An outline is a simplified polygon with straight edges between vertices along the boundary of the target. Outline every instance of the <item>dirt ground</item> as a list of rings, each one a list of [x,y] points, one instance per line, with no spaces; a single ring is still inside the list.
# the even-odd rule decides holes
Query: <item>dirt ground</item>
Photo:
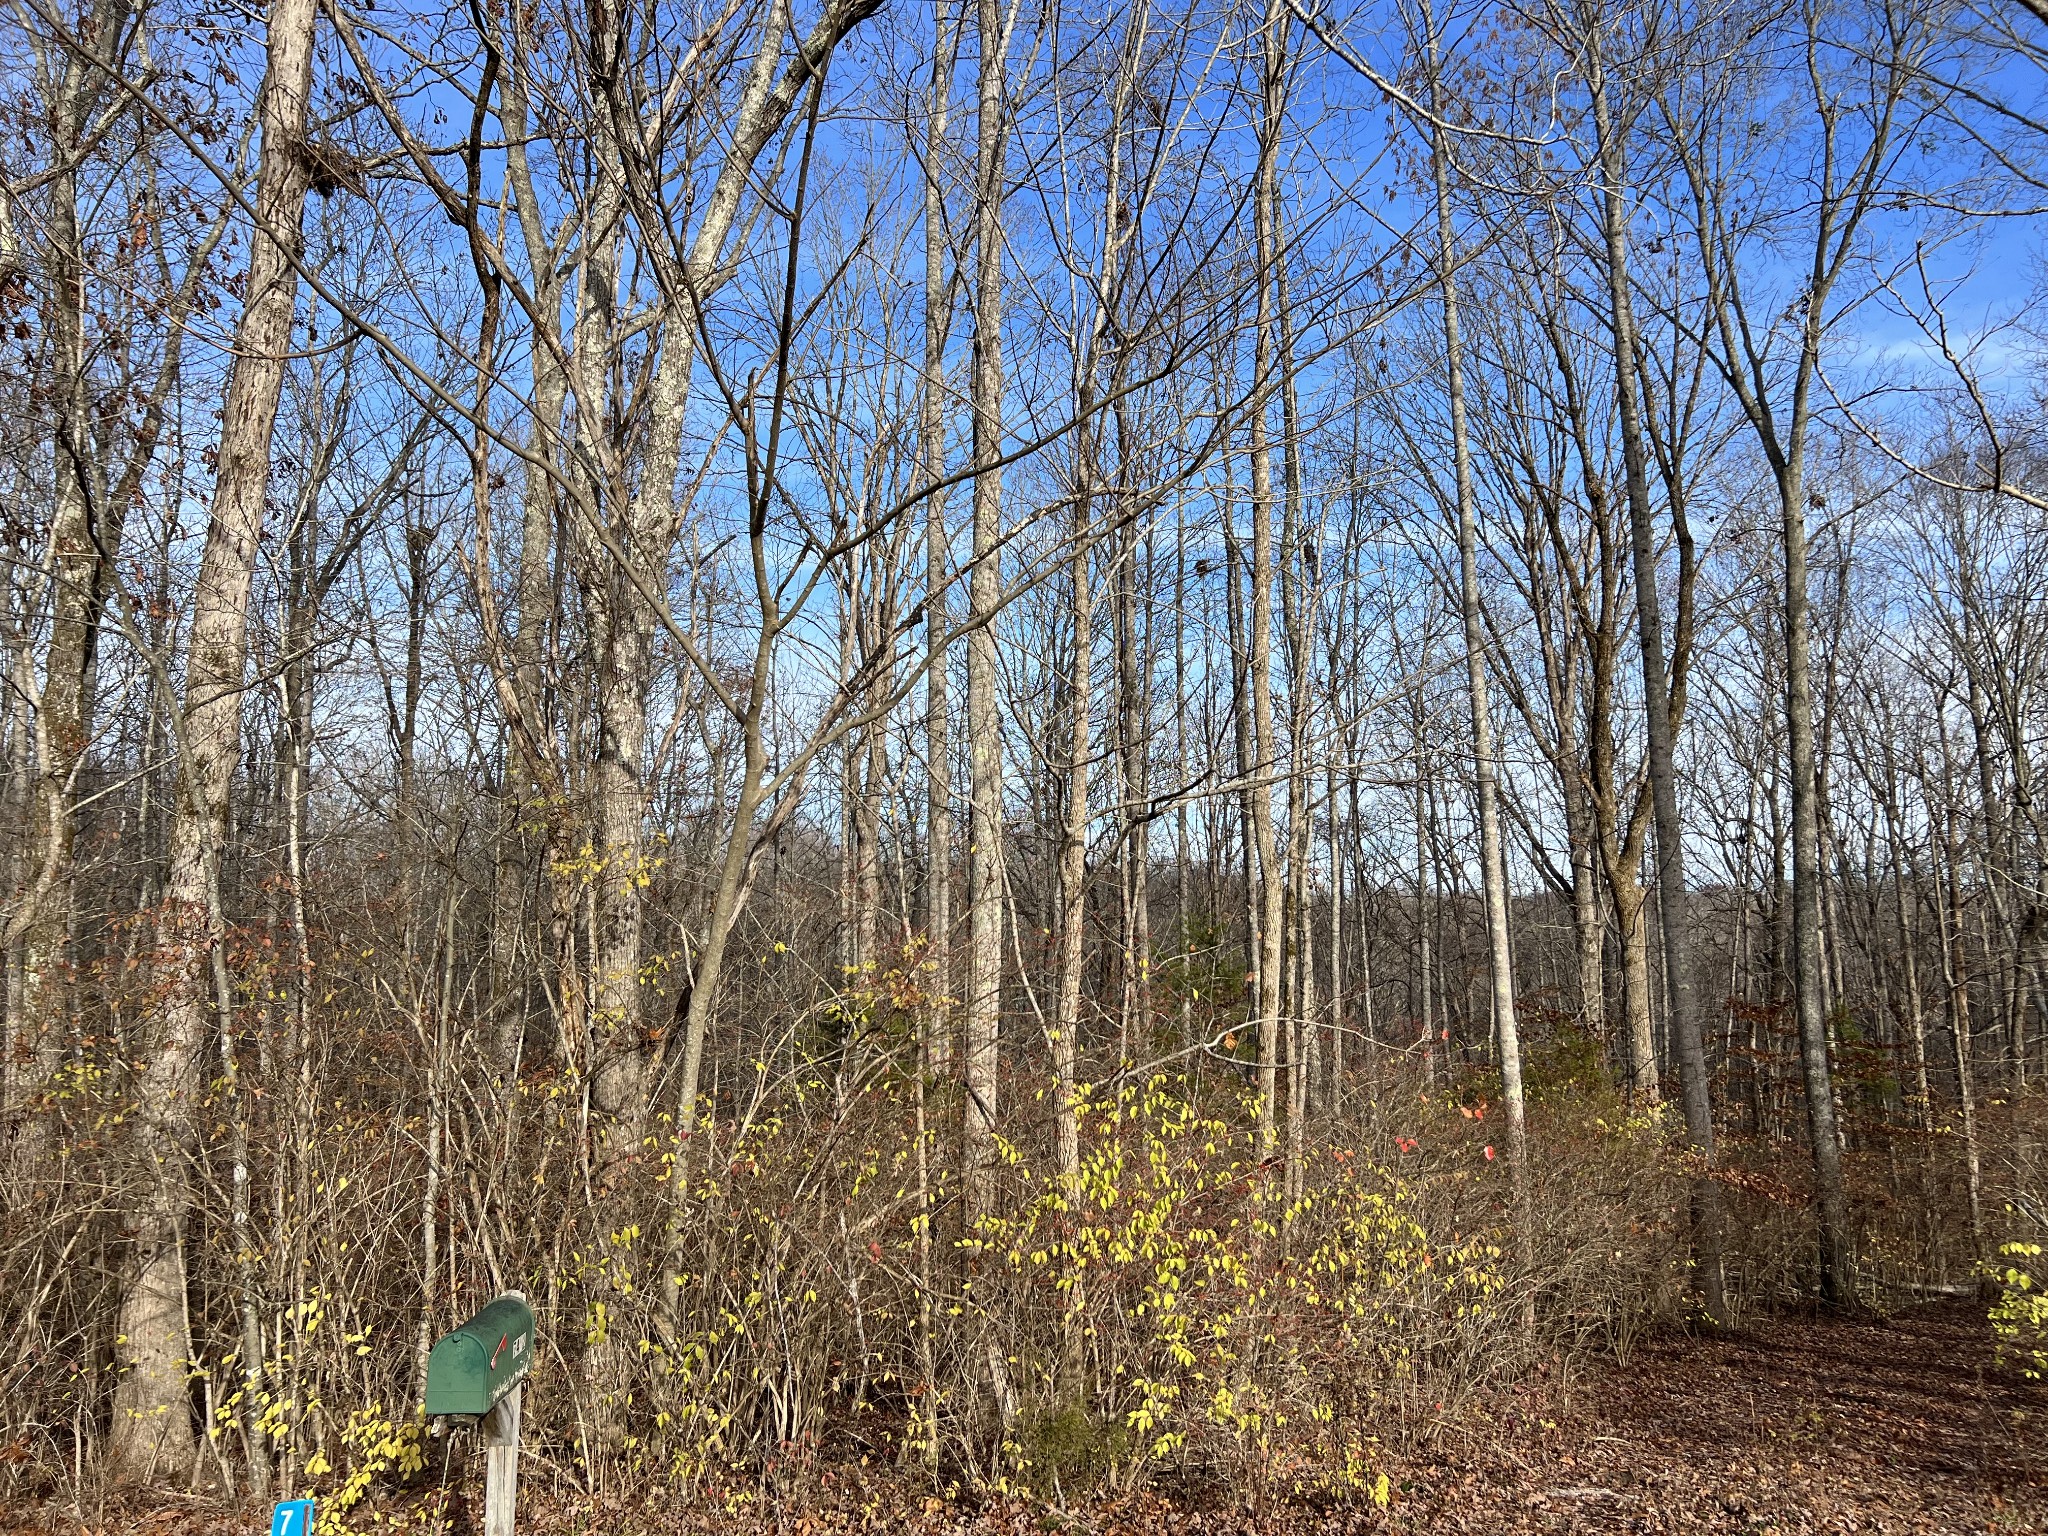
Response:
[[[946,1502],[872,1472],[827,1473],[813,1493],[776,1508],[663,1507],[595,1510],[522,1488],[520,1536],[838,1536],[871,1531],[893,1536],[1429,1536],[1439,1533],[1955,1533],[2048,1532],[2048,1390],[1997,1367],[1981,1311],[1953,1302],[1885,1318],[1775,1317],[1728,1336],[1667,1335],[1564,1386],[1528,1386],[1448,1425],[1431,1450],[1393,1465],[1390,1508],[1247,1508],[1226,1489],[1173,1501],[1156,1493],[1058,1508],[1018,1501]],[[0,1529],[186,1536],[238,1536],[263,1529],[263,1513],[184,1501],[79,1519],[71,1510],[0,1510]],[[474,1508],[459,1497],[447,1511],[455,1536],[479,1536]],[[367,1515],[378,1525],[417,1529],[397,1501]]]
[[[1532,1424],[1446,1440],[1439,1463],[1417,1469],[1397,1507],[1398,1527],[1415,1532],[2011,1532],[2048,1530],[2048,1391],[1997,1368],[1981,1312],[1953,1302],[1885,1318],[1773,1318],[1729,1337],[1664,1337],[1580,1383]]]

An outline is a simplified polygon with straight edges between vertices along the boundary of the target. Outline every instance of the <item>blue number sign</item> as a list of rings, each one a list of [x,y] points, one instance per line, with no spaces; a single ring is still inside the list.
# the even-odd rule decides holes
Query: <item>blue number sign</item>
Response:
[[[274,1509],[270,1536],[311,1536],[314,1522],[314,1499],[304,1499],[280,1502]]]

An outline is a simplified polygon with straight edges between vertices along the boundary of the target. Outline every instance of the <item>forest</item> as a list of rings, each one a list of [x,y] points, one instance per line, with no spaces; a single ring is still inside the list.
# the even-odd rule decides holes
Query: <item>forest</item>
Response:
[[[1762,1339],[1924,1325],[1919,1357],[2011,1395],[2012,1498],[2044,1519],[2048,1364],[2048,695],[2048,2],[2029,0],[487,0],[14,0],[0,17],[0,495],[0,1510],[95,1531],[109,1509],[230,1510],[316,1495],[320,1532],[472,1529],[452,1492],[482,1451],[421,1409],[430,1345],[495,1295],[522,1291],[538,1319],[520,1497],[582,1531],[685,1510],[763,1530],[839,1499],[843,1528],[991,1510],[1198,1507],[1407,1530],[1444,1445],[1556,1430],[1571,1380],[1642,1389]]]

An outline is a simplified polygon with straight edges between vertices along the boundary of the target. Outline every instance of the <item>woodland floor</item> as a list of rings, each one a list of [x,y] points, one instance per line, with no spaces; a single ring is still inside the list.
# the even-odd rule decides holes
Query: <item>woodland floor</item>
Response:
[[[1722,1337],[1675,1334],[1643,1342],[1624,1363],[1582,1374],[1568,1386],[1529,1386],[1445,1429],[1432,1449],[1396,1463],[1391,1509],[1245,1508],[1237,1497],[1143,1495],[1054,1507],[1020,1502],[948,1503],[851,1466],[773,1511],[593,1509],[522,1488],[521,1536],[837,1536],[863,1531],[895,1536],[1343,1536],[1385,1533],[1745,1532],[2048,1533],[2048,1390],[1998,1368],[1980,1309],[1947,1302],[1884,1318],[1774,1317]],[[124,1510],[81,1523],[72,1510],[0,1511],[0,1528],[138,1536],[238,1536],[259,1530],[260,1513],[186,1503]],[[478,1536],[473,1510],[458,1498],[449,1512],[457,1536]]]
[[[1880,1319],[1775,1317],[1724,1337],[1673,1336],[1649,1341],[1622,1364],[1581,1379],[1560,1403],[1520,1433],[1504,1422],[1489,1443],[1446,1437],[1440,1462],[1417,1468],[1396,1508],[1397,1528],[1417,1532],[2048,1532],[2048,1391],[1997,1368],[1981,1310],[1950,1302]]]

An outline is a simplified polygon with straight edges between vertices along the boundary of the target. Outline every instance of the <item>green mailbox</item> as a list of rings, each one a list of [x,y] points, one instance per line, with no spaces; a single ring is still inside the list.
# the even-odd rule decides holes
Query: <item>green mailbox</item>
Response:
[[[524,1297],[515,1292],[495,1299],[457,1329],[441,1337],[433,1346],[428,1361],[424,1411],[428,1418],[445,1415],[480,1416],[489,1413],[529,1373],[534,1353],[534,1316]]]

